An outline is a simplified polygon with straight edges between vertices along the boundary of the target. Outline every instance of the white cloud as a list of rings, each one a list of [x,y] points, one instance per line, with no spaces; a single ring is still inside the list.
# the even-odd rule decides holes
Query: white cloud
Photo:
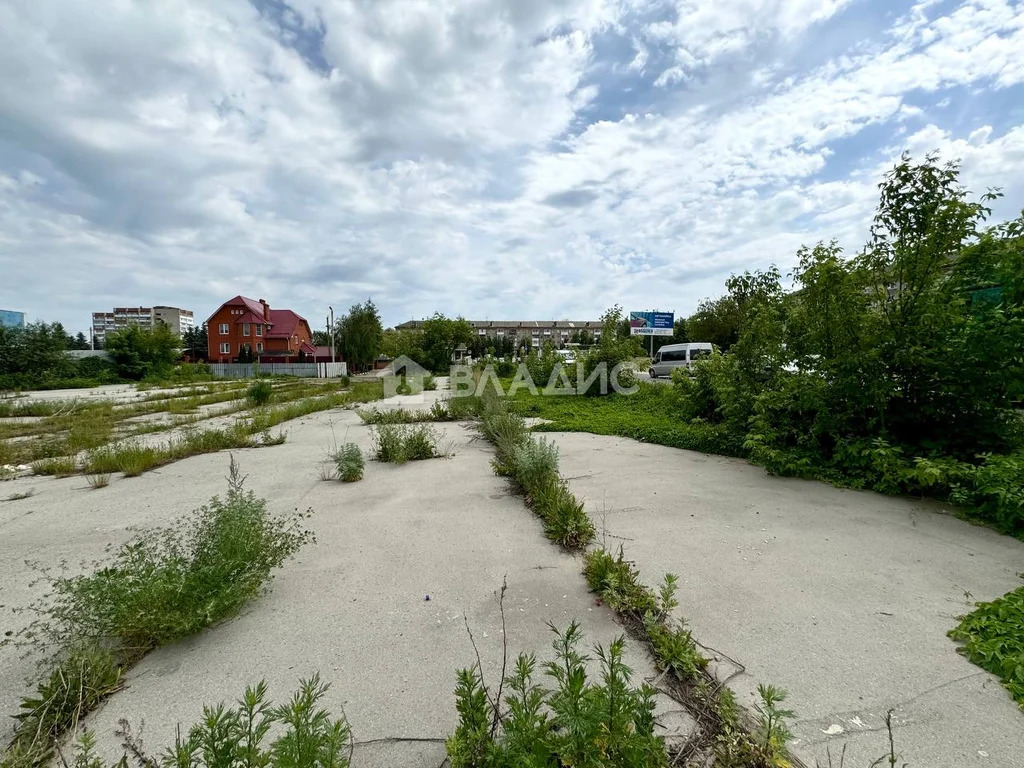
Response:
[[[392,323],[438,310],[484,316],[595,316],[610,303],[691,310],[702,294],[718,292],[728,271],[789,262],[798,244],[838,236],[849,250],[861,246],[879,174],[904,147],[962,157],[965,182],[974,189],[1003,184],[1008,195],[1000,211],[1013,213],[1024,193],[1024,126],[991,116],[960,124],[956,87],[980,93],[1024,87],[1024,17],[1010,0],[968,0],[953,8],[924,2],[882,34],[827,53],[824,63],[799,72],[769,57],[724,82],[743,82],[743,90],[715,89],[717,67],[735,53],[748,62],[767,36],[799,48],[803,37],[858,10],[858,3],[768,0],[674,3],[615,0],[406,0],[376,3],[293,0],[281,23],[243,0],[81,4],[57,1],[0,5],[0,305],[83,329],[92,309],[147,302],[184,304],[204,315],[235,292],[257,294],[311,315],[373,295]],[[600,77],[609,71],[629,78],[637,114],[621,114],[622,93]],[[603,60],[609,39],[618,42],[622,60]]]

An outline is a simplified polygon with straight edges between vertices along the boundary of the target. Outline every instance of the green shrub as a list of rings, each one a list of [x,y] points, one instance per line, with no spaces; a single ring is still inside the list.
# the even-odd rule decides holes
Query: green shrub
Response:
[[[435,405],[442,403],[445,409],[447,418],[437,420],[465,421],[476,419],[481,415],[484,402],[482,398],[473,396],[454,396],[441,401],[435,402]]]
[[[383,423],[376,426],[372,439],[372,448],[377,461],[401,464],[407,461],[428,459],[442,456],[437,447],[438,437],[431,427],[424,424],[416,425]]]
[[[633,564],[625,559],[621,546],[618,555],[614,557],[602,548],[592,550],[584,555],[584,575],[591,590],[595,592],[615,610],[637,621],[643,621],[648,614],[659,615],[659,604],[652,592],[640,582],[638,572]]]
[[[362,479],[364,470],[364,460],[361,449],[355,443],[347,443],[337,450],[333,457],[336,463],[339,479],[343,482],[354,482]]]
[[[455,694],[459,723],[446,745],[452,768],[482,768],[489,766],[589,766],[605,768],[662,768],[669,763],[663,739],[654,733],[654,689],[645,684],[635,689],[631,684],[631,671],[623,659],[625,643],[621,636],[606,648],[594,648],[600,667],[600,681],[590,682],[586,665],[592,658],[576,650],[583,636],[575,621],[562,633],[555,630],[555,660],[544,666],[554,688],[548,690],[534,683],[536,660],[532,655],[521,654],[498,694],[493,697],[485,685],[478,667],[459,671]]]
[[[38,461],[33,464],[33,470],[36,474],[47,475],[51,475],[61,478],[70,476],[75,474],[77,470],[77,463],[74,457],[70,456],[64,456],[62,457],[55,457]]]
[[[267,513],[266,502],[242,487],[244,481],[232,459],[228,493],[165,527],[141,531],[119,548],[108,561],[97,563],[95,571],[86,575],[50,577],[50,595],[35,610],[45,618],[34,623],[34,630],[65,642],[77,638],[110,638],[121,648],[139,652],[193,634],[234,614],[264,589],[274,570],[314,537],[299,526],[302,516],[276,517]]]
[[[193,768],[218,768],[266,766],[281,768],[349,768],[352,749],[351,729],[344,717],[335,719],[319,705],[329,686],[316,677],[300,681],[299,688],[286,703],[276,706],[267,700],[266,682],[248,688],[235,707],[229,708],[222,703],[216,706],[204,706],[202,719],[188,730],[187,738],[181,736],[157,758],[145,754],[137,743],[129,742],[134,755],[143,765],[186,766]],[[95,740],[91,733],[83,732],[75,745],[74,768],[109,768],[95,753]],[[272,733],[276,737],[266,744]]]
[[[407,460],[423,460],[432,458],[442,455],[438,452],[437,445],[438,437],[431,428],[425,425],[421,425],[408,428],[405,438],[404,452]]]
[[[99,489],[108,486],[110,481],[110,473],[97,473],[87,475],[87,481],[92,489]]]
[[[584,510],[584,503],[575,498],[563,480],[555,480],[548,485],[540,487],[532,496],[532,509],[543,519],[545,526],[545,532],[549,539],[569,549],[582,549],[591,541],[595,533],[593,524]]]
[[[512,471],[511,475],[513,479],[529,498],[542,491],[558,483],[558,448],[554,443],[542,438],[538,439],[528,438],[524,442],[513,446],[511,462]]]
[[[423,391],[436,391],[438,387],[437,382],[435,378],[432,374],[428,374],[423,381]]]
[[[1024,709],[1024,586],[1019,588],[993,601],[979,603],[973,612],[960,618],[960,623],[948,633],[951,638],[964,644],[959,650],[973,663],[998,676],[1015,701]]]
[[[52,753],[52,744],[64,733],[75,730],[84,716],[120,687],[121,670],[110,651],[92,642],[84,642],[70,647],[61,654],[53,670],[38,683],[34,694],[22,698],[18,713],[14,715],[17,724],[14,737],[0,761],[0,766],[12,768],[45,764]]]
[[[246,395],[248,402],[254,406],[262,406],[268,404],[273,396],[273,386],[270,381],[263,379],[259,379],[249,386]]]

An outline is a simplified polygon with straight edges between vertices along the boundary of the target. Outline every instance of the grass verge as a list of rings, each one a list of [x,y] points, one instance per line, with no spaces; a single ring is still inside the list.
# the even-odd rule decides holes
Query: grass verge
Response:
[[[638,391],[633,396],[615,393],[600,398],[572,395],[555,396],[533,395],[521,388],[513,399],[515,410],[524,415],[542,418],[550,422],[536,426],[534,431],[567,431],[626,437],[640,441],[684,449],[733,456],[745,456],[743,445],[729,437],[724,428],[698,420],[691,420],[682,413],[678,397],[672,387],[640,381]]]

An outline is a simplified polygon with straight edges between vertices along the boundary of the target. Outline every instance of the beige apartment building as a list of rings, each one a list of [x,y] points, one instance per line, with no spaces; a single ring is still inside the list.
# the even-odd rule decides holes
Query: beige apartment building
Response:
[[[534,347],[540,346],[549,341],[559,348],[564,347],[576,331],[586,331],[596,339],[600,337],[602,325],[600,320],[573,321],[569,320],[524,320],[520,321],[498,320],[468,320],[476,336],[494,338],[502,337],[511,339],[520,344],[529,339]],[[424,321],[412,320],[394,326],[398,330],[410,330],[422,328]]]
[[[193,311],[184,309],[162,305],[151,307],[115,307],[112,312],[92,312],[92,336],[95,343],[102,345],[107,334],[134,325],[144,329],[151,329],[158,324],[166,325],[176,337],[180,338],[183,333],[195,325]]]

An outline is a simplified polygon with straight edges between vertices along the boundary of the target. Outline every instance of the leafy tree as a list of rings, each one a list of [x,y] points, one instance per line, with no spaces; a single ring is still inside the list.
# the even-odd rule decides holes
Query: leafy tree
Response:
[[[795,291],[784,295],[777,270],[729,278],[727,297],[707,304],[686,325],[692,339],[707,320],[727,318],[737,331],[729,352],[697,367],[694,376],[676,380],[692,415],[723,423],[732,437],[743,441],[753,457],[775,472],[845,478],[886,491],[946,487],[949,494],[967,494],[992,454],[1011,453],[1023,443],[1020,419],[1011,408],[1024,391],[1024,219],[983,230],[993,191],[973,201],[959,182],[959,167],[930,155],[920,164],[905,156],[883,180],[869,243],[859,256],[847,259],[836,242],[800,249],[793,277]]]
[[[723,351],[727,351],[739,338],[741,319],[740,309],[732,296],[725,296],[716,300],[705,300],[700,303],[695,313],[685,320],[687,340],[697,342],[711,342]]]
[[[441,373],[447,372],[451,364],[453,354],[459,345],[469,345],[473,337],[472,328],[469,322],[461,317],[451,319],[440,313],[436,313],[423,323],[422,347],[426,363],[431,370]]]
[[[138,380],[150,375],[163,375],[169,372],[179,353],[179,341],[166,326],[159,324],[151,330],[143,329],[133,325],[107,336],[106,349],[114,363],[117,374],[126,379]]]
[[[426,359],[422,344],[423,334],[421,330],[397,329],[387,329],[382,333],[381,352],[392,360],[402,356],[407,357],[422,365],[426,365]]]
[[[605,366],[611,382],[613,369],[645,353],[638,337],[620,334],[624,320],[628,329],[628,319],[624,314],[620,306],[615,305],[602,315],[602,331],[599,341],[580,359],[584,369],[584,381],[588,381],[601,365]],[[617,381],[621,386],[628,387],[635,383],[632,370],[620,369]],[[589,395],[608,394],[612,388],[601,394],[599,386],[591,385],[585,393]]]
[[[351,307],[348,313],[336,321],[335,327],[336,347],[350,365],[359,370],[369,368],[381,350],[383,330],[378,310],[370,299],[363,304],[356,304]]]
[[[193,360],[206,359],[208,355],[208,331],[205,323],[200,326],[187,328],[182,335],[182,344]]]
[[[578,344],[582,346],[589,346],[595,343],[594,334],[586,329],[576,329],[570,334],[569,341],[574,344]]]
[[[49,386],[62,379],[69,378],[75,375],[75,363],[65,353],[69,339],[60,324],[34,323],[23,328],[0,326],[0,388],[36,388]]]

